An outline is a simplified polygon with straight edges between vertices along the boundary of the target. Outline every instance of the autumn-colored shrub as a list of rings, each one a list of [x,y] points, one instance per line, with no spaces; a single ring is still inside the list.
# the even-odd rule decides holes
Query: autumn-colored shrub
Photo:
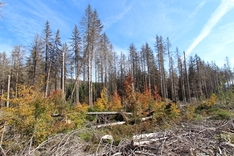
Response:
[[[119,110],[123,109],[123,107],[121,103],[121,99],[117,92],[118,91],[115,91],[111,98],[111,101],[109,107],[110,105],[109,110],[114,111],[121,111]]]
[[[159,93],[159,91],[160,91],[158,86],[155,85],[153,91],[153,96],[156,101],[161,101],[162,99]]]
[[[195,107],[193,105],[189,105],[185,107],[187,108],[186,109],[184,113],[184,118],[188,120],[192,120],[194,118],[195,112]]]
[[[153,107],[154,113],[153,118],[154,116],[154,120],[158,121],[166,117],[165,106],[166,108],[166,103],[161,101],[155,101],[152,107]]]
[[[71,127],[71,129],[78,128],[82,126],[86,119],[86,114],[89,108],[89,105],[88,105],[84,103],[84,104],[75,105],[71,108],[67,110],[65,122],[66,122],[66,125]],[[69,122],[70,120],[70,124]]]
[[[124,84],[124,104],[126,108],[127,111],[131,111],[135,113],[136,113],[137,110],[136,105],[136,96],[134,88],[134,79],[132,75],[127,75],[129,76],[126,76]]]
[[[36,114],[34,102],[35,101],[37,102],[41,96],[41,94],[35,94],[37,93],[33,91],[31,87],[25,88],[27,87],[21,86],[21,89],[19,86],[19,92],[18,92],[20,96],[15,98],[10,99],[10,107],[8,108],[5,107],[1,108],[3,114],[2,119],[6,124],[7,125],[14,125],[16,129],[17,130],[21,133],[23,134],[25,133],[29,133],[29,135],[32,135],[34,127],[34,125],[36,122]],[[7,99],[1,98],[5,100]]]
[[[36,136],[36,129],[41,126],[35,126],[39,123],[38,122],[41,117],[41,114],[45,112],[47,110],[46,105],[42,107],[43,103],[44,103],[43,96],[42,94],[35,92],[37,91],[32,90],[32,87],[29,87],[21,86],[19,87],[18,88],[18,94],[19,96],[10,99],[10,106],[9,108],[5,107],[1,108],[2,114],[2,121],[6,123],[4,124],[9,127],[8,131],[4,133],[7,135],[16,134],[20,134],[23,138],[28,137]],[[47,119],[49,118],[44,118]],[[15,128],[10,128],[13,127]]]
[[[181,111],[177,104],[175,103],[171,103],[170,107],[169,111],[170,109],[168,116],[173,120],[177,120],[180,116]]]
[[[144,113],[145,111],[146,110],[150,108],[150,106],[151,108],[154,102],[154,100],[151,94],[149,89],[146,87],[145,88],[145,89],[143,93],[138,93],[136,94],[136,98],[137,100],[140,104],[138,111],[143,111],[138,113]]]
[[[206,99],[202,104],[203,107],[209,108],[214,105],[218,103],[218,99],[216,95],[214,94],[212,94],[209,99]]]
[[[39,144],[50,136],[58,133],[63,132],[80,127],[85,121],[85,118],[88,107],[87,105],[76,105],[72,106],[68,104],[64,100],[60,91],[55,91],[51,93],[47,98],[44,98],[43,93],[41,93],[32,87],[21,86],[18,90],[19,95],[23,95],[10,99],[10,108],[2,107],[1,110],[2,115],[0,120],[5,123],[5,126],[8,126],[8,131],[3,134],[6,135],[15,135],[19,133],[20,139],[26,140],[33,137],[33,144]],[[6,146],[11,146],[11,144],[7,144],[11,141],[2,139]]]
[[[154,116],[153,114],[154,120],[159,121],[166,119],[172,120],[174,121],[178,120],[181,116],[181,111],[177,104],[175,103],[169,103],[166,101],[155,101],[154,106],[153,104]]]
[[[97,100],[94,104],[94,109],[98,111],[108,110],[109,108],[109,103],[108,99],[107,90],[108,89],[104,88],[103,89],[101,92],[101,97],[97,99]]]

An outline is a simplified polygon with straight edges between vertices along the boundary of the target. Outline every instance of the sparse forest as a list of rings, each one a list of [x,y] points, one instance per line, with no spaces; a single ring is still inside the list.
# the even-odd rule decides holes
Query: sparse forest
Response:
[[[210,146],[204,144],[204,150],[198,152],[210,154],[208,148],[213,148],[213,154],[228,155],[234,151],[234,128],[232,120],[234,116],[234,71],[230,64],[229,58],[224,56],[225,61],[223,67],[219,67],[213,62],[206,62],[197,55],[188,57],[178,48],[173,49],[169,38],[155,34],[155,43],[152,47],[147,43],[143,43],[141,48],[137,49],[133,43],[129,46],[128,53],[117,53],[103,29],[103,25],[95,9],[88,5],[78,24],[74,26],[68,43],[62,43],[60,36],[60,28],[55,32],[51,32],[50,21],[45,21],[44,29],[42,34],[36,34],[30,45],[14,45],[10,56],[4,52],[0,52],[0,106],[0,155],[71,155],[79,153],[83,155],[91,154],[96,152],[96,155],[128,155],[133,154],[137,155],[152,154],[164,155],[169,152],[179,154],[183,153],[182,149],[169,150],[174,143],[166,139],[179,140],[172,131],[176,129],[180,138],[191,134],[191,142],[181,141],[189,147],[202,142],[202,138],[219,138],[209,142]],[[154,132],[160,137],[161,145],[157,144],[158,150],[151,148],[152,142],[151,138],[144,142],[145,147],[141,141],[136,141],[129,139],[135,135]],[[93,115],[89,112],[115,112],[119,115]],[[114,138],[107,141],[101,137],[107,134]],[[189,149],[187,154],[196,155],[196,150]],[[197,135],[197,143],[192,135]],[[182,123],[186,130],[179,127]],[[122,125],[114,127],[114,123]],[[216,128],[220,129],[209,129],[209,126]],[[208,134],[211,130],[215,135]],[[219,140],[219,145],[213,142]],[[190,127],[191,123],[197,123]]]

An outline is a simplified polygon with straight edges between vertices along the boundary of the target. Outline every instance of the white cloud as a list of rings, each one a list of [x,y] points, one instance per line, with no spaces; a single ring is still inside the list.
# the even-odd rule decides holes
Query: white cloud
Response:
[[[41,1],[24,1],[26,2],[18,1],[14,1],[16,2],[9,3],[6,7],[6,13],[4,19],[5,21],[6,19],[7,24],[5,29],[7,29],[11,31],[14,36],[14,38],[18,38],[18,40],[22,42],[20,43],[14,43],[17,44],[28,44],[33,41],[33,37],[37,34],[41,34],[45,26],[47,19],[50,23],[51,28],[54,33],[55,33],[56,29],[61,28],[65,31],[70,30],[69,26],[67,25],[65,20],[69,19],[63,15],[63,12],[53,11],[49,3],[45,3]]]
[[[230,63],[233,57],[234,59],[234,52],[233,54],[234,44],[234,37],[233,39],[234,33],[233,29],[234,27],[234,22],[231,23],[223,23],[218,27],[214,28],[212,33],[208,36],[199,44],[199,48],[197,48],[193,51],[197,54],[204,60],[209,62],[214,61],[215,61],[217,66],[221,67],[224,65],[225,61],[225,57],[228,56],[230,59]]]
[[[194,11],[187,17],[189,18],[193,18],[200,10],[206,3],[206,1],[202,1],[195,9],[196,10],[192,10]]]
[[[131,6],[126,7],[120,14],[119,14],[115,17],[110,20],[106,21],[104,21],[104,25],[105,25],[104,29],[107,29],[112,25],[123,18],[125,14],[126,14],[131,10]]]
[[[188,56],[199,43],[210,33],[212,29],[225,14],[229,11],[234,8],[234,0],[222,0],[221,4],[218,7],[211,16],[211,17],[207,22],[200,33],[195,39],[193,42],[186,51],[186,55]]]
[[[201,1],[203,2],[199,3],[199,5],[188,15],[184,21],[180,23],[178,27],[170,34],[169,38],[173,40],[176,40],[177,39],[184,34],[187,30],[183,29],[183,31],[180,31],[179,35],[178,33],[177,33],[179,29],[185,25],[186,22],[187,24],[188,19],[190,19],[196,16],[197,14],[203,7],[206,3],[206,1]]]

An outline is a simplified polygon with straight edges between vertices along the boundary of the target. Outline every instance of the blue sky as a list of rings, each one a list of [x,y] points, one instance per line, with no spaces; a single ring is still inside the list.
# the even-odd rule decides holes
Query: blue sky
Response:
[[[215,61],[220,67],[224,64],[226,55],[228,56],[233,67],[234,65],[234,0],[197,0],[193,1],[179,0],[102,0],[0,0],[6,3],[2,11],[2,17],[0,20],[0,52],[4,51],[10,54],[13,46],[20,45],[29,46],[36,34],[42,34],[47,19],[50,23],[53,33],[60,29],[61,38],[63,42],[68,42],[75,24],[79,26],[80,21],[88,4],[91,4],[92,8],[97,10],[102,23],[104,27],[103,31],[107,34],[116,52],[127,52],[130,44],[133,42],[139,51],[142,44],[147,42],[154,50],[155,36],[160,35],[164,38],[169,37],[172,44],[172,50],[178,47],[180,52],[185,51],[188,56],[197,54],[206,61]]]

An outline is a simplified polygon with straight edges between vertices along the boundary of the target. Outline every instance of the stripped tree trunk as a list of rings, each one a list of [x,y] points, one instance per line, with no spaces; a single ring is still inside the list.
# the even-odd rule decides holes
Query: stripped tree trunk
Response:
[[[7,105],[5,106],[9,107],[9,103],[10,95],[10,75],[8,75],[8,81],[7,94]]]

